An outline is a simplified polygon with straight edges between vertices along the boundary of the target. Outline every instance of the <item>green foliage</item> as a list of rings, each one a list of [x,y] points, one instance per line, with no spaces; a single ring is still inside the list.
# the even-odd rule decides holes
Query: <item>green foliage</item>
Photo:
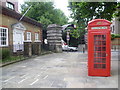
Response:
[[[120,38],[120,34],[111,34],[111,40],[115,39],[116,38]]]
[[[78,42],[79,43],[77,38],[73,37],[70,33],[70,37],[69,46],[78,46]],[[66,38],[67,34],[66,31],[62,33],[62,38],[67,44],[67,39]]]
[[[111,20],[112,18],[112,16],[116,8],[117,2],[70,2],[69,5],[70,10],[73,12],[71,15],[72,18],[77,21],[78,25],[84,27],[86,27],[88,22],[89,21],[93,19],[96,19],[97,18]]]
[[[22,9],[21,10],[23,15],[28,8],[29,7],[32,5],[32,6],[25,16],[29,17],[36,20],[37,21],[41,23],[42,23],[42,28],[43,26],[42,30],[43,28],[43,39],[46,39],[47,37],[47,35],[46,30],[48,25],[51,24],[56,24],[63,25],[67,23],[68,21],[68,19],[60,9],[58,9],[54,8],[53,3],[51,2],[24,2],[26,3],[21,6]]]
[[[119,17],[119,22],[120,20],[120,2],[119,2],[116,7],[116,12],[112,15],[115,17]]]
[[[111,34],[111,40],[113,40],[115,38],[115,34]]]
[[[71,30],[70,33],[71,36],[77,39],[84,34],[84,30],[76,28],[76,29]]]
[[[52,22],[48,19],[43,16],[41,16],[39,21],[37,21],[43,24],[43,28],[45,29],[49,24],[52,24]]]
[[[120,34],[116,34],[115,37],[116,38],[120,38]]]
[[[23,59],[23,56],[13,56],[10,54],[10,50],[7,48],[4,48],[0,49],[0,54],[1,58],[0,59],[0,63],[4,63],[13,61]]]
[[[77,29],[75,29],[70,32],[70,33],[72,37],[76,38],[76,39],[80,37],[80,31]]]
[[[67,29],[63,31],[62,36],[63,40],[66,42],[67,42],[66,38],[67,34],[67,30],[70,30],[70,37],[69,46],[75,46],[76,47],[80,44],[84,44],[84,33],[85,33],[82,27],[77,28],[79,27],[77,27],[75,30],[73,27],[67,27]]]
[[[15,61],[24,59],[24,57],[22,56],[9,56],[11,57],[7,57],[2,60],[2,63],[5,63]]]
[[[76,39],[77,39],[78,44],[82,43],[82,41],[84,42],[85,27],[86,29],[88,22],[89,21],[93,19],[98,19],[98,18],[102,19],[106,19],[110,21],[111,21],[113,13],[115,12],[117,4],[117,2],[69,2],[69,7],[72,12],[71,17],[72,18],[74,19],[73,23],[77,23],[75,24],[79,27],[83,27],[81,28],[77,28],[77,29],[72,31],[71,36],[75,38]]]
[[[30,5],[32,5],[31,9],[27,12],[26,16],[36,20],[41,23],[43,24],[43,29],[45,30],[48,25],[51,24],[56,24],[63,25],[67,23],[68,19],[60,9],[55,9],[52,2],[24,2],[26,3],[21,6],[22,10],[21,9],[23,15],[27,9]]]
[[[1,49],[0,52],[0,54],[3,60],[4,59],[10,57],[10,50],[8,49]]]

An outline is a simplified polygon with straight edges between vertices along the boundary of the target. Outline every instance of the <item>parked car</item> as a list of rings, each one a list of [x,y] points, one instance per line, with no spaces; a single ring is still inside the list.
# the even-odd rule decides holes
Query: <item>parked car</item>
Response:
[[[79,49],[76,47],[72,47],[68,46],[66,42],[63,40],[62,41],[62,50],[65,51],[77,51]]]
[[[65,51],[77,51],[79,49],[76,47],[71,47],[67,45],[62,45],[62,50]]]

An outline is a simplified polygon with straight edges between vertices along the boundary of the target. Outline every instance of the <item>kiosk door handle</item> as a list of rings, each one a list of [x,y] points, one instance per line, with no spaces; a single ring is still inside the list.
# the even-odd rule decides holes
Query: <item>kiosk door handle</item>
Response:
[[[107,56],[108,56],[107,52],[106,55]]]

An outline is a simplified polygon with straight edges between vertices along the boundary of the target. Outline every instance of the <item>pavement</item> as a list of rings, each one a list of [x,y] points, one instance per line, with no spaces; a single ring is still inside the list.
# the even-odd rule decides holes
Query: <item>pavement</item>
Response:
[[[2,83],[1,88],[118,88],[118,59],[117,52],[112,52],[111,71],[111,76],[109,77],[94,77],[88,76],[87,71],[87,53],[75,52],[65,52],[61,53],[55,53],[37,57],[32,59],[30,59],[16,63],[3,67],[2,68],[2,75],[0,80]]]

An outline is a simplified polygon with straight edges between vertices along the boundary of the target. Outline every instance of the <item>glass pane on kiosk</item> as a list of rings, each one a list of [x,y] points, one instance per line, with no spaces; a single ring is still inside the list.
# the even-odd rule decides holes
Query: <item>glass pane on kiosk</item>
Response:
[[[105,65],[106,61],[106,35],[94,35],[94,68],[97,69],[105,69],[106,67],[106,63]]]

